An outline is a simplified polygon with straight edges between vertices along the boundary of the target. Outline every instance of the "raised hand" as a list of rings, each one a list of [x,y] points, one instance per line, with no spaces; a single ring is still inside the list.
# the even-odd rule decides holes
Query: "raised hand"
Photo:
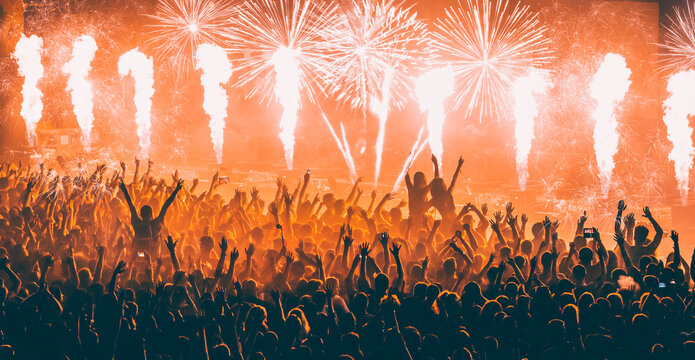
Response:
[[[517,220],[517,216],[509,216],[508,219],[508,223],[510,227],[514,228],[516,224]]]
[[[521,221],[522,225],[527,223],[528,221],[528,217],[525,213],[521,215]]]
[[[544,227],[545,230],[548,231],[550,230],[552,224],[549,218],[547,216],[543,219],[542,223]]]
[[[493,214],[496,225],[501,223],[503,218],[502,213],[501,211],[497,211]]]
[[[499,230],[499,223],[494,220],[489,220],[489,221],[491,228],[494,232],[498,232]]]
[[[290,251],[288,252],[287,252],[285,256],[286,264],[288,266],[293,263],[295,259],[294,258],[294,254]]]
[[[251,258],[255,251],[255,249],[256,249],[254,244],[252,242],[245,250],[245,251],[247,258]]]
[[[629,229],[634,228],[635,224],[635,220],[634,213],[630,213],[625,216],[624,221],[625,227]]]
[[[620,200],[618,204],[618,211],[622,213],[627,207],[624,201],[625,200]]]
[[[674,230],[672,230],[670,236],[675,245],[676,244],[677,244],[679,240],[679,233]]]
[[[239,258],[239,252],[236,247],[234,247],[231,252],[230,255],[230,261],[234,262],[235,261]]]
[[[228,243],[225,237],[222,237],[221,242],[218,244],[220,248],[222,254],[226,254],[228,247]]]
[[[624,239],[622,233],[618,233],[620,232],[614,234],[614,240],[620,247],[624,243]]]
[[[395,243],[392,243],[392,247],[391,247],[390,251],[395,258],[398,258],[401,247],[402,246]]]
[[[509,202],[505,205],[505,209],[508,216],[512,216],[511,215],[513,212],[514,208],[511,202]]]
[[[481,210],[482,214],[486,216],[487,216],[488,209],[488,205],[487,203],[483,203],[480,210]]]
[[[387,248],[388,246],[389,234],[386,232],[382,232],[384,233],[379,234],[379,242],[381,243],[382,247]]]
[[[578,224],[579,226],[583,226],[586,222],[588,219],[587,215],[586,214],[586,210],[584,210],[583,214],[578,220]]]
[[[114,274],[116,275],[120,275],[121,274],[125,271],[126,263],[125,261],[121,260],[120,260],[114,270]]]
[[[643,214],[642,216],[650,220],[653,219],[652,213],[651,212],[649,208],[650,207],[644,207],[643,210]]]
[[[181,190],[183,186],[184,181],[181,179],[180,178],[177,182],[177,184],[175,190],[177,192]]]
[[[346,248],[349,248],[352,244],[354,240],[351,236],[347,235],[348,236],[344,236],[343,240],[345,249]]]
[[[176,246],[178,243],[178,241],[173,241],[173,239],[171,235],[169,235],[165,241],[165,243],[169,251],[172,252],[175,250]]]
[[[360,243],[359,249],[360,255],[364,258],[365,258],[369,255],[371,251],[369,248],[369,243],[365,242],[361,244]]]

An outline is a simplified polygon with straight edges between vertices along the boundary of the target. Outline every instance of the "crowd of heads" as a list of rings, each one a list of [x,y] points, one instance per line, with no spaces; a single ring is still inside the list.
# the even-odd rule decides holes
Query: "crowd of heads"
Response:
[[[678,232],[665,233],[648,207],[631,212],[623,201],[617,204],[614,228],[598,230],[584,212],[571,227],[546,217],[533,220],[510,202],[497,210],[486,204],[455,204],[453,191],[464,162],[460,159],[449,183],[440,174],[439,165],[433,157],[434,177],[430,182],[424,172],[406,176],[407,196],[402,199],[391,193],[365,192],[359,178],[350,188],[318,193],[309,172],[295,181],[278,178],[274,197],[261,198],[259,189],[237,190],[227,199],[215,192],[225,183],[217,173],[203,189],[198,179],[184,182],[177,173],[165,178],[156,178],[153,162],[109,169],[103,165],[78,173],[12,162],[0,164],[0,358],[5,359],[353,359],[639,359],[686,358],[695,356],[695,297],[691,283],[695,253],[689,260],[680,253]]]

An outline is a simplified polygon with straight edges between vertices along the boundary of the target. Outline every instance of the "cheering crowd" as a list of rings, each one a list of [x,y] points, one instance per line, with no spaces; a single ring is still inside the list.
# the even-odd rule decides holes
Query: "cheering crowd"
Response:
[[[648,208],[629,214],[625,202],[617,203],[615,227],[603,232],[591,227],[585,213],[578,219],[575,232],[558,233],[558,222],[547,218],[532,220],[509,203],[502,209],[489,209],[486,204],[455,205],[453,191],[464,161],[460,159],[448,186],[433,157],[434,177],[430,182],[422,171],[406,177],[407,201],[395,199],[395,194],[365,194],[358,179],[344,197],[340,193],[313,193],[309,171],[295,185],[279,178],[274,198],[261,199],[258,190],[238,191],[228,200],[215,192],[224,181],[216,174],[204,190],[196,179],[187,185],[174,173],[171,178],[154,178],[151,161],[144,170],[136,159],[133,171],[123,163],[114,171],[101,164],[92,172],[75,176],[57,175],[55,170],[14,163],[0,164],[0,359],[251,359],[424,359],[695,359],[695,297],[692,284],[695,257],[680,253],[678,232],[665,233]]]

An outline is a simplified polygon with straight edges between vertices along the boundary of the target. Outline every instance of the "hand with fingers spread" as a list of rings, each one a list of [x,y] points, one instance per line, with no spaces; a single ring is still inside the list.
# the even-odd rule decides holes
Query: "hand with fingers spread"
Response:
[[[365,258],[370,254],[372,250],[369,249],[369,243],[365,242],[359,245],[359,249],[360,255],[364,258]]]
[[[678,244],[679,238],[679,234],[675,230],[671,230],[670,236],[675,245],[676,244]]]
[[[495,223],[499,225],[502,222],[503,216],[501,211],[497,211],[493,214]]]
[[[222,254],[226,254],[228,248],[228,244],[226,238],[224,237],[222,237],[221,242],[218,244],[220,248],[220,250]]]
[[[392,243],[392,245],[390,251],[394,257],[398,258],[401,247],[402,246],[395,243]]]
[[[256,248],[254,244],[252,243],[250,243],[248,247],[245,250],[245,251],[247,258],[251,258],[254,253]]]
[[[171,252],[175,251],[176,246],[178,243],[178,241],[173,241],[173,239],[171,235],[169,235],[165,241],[165,243],[169,251]]]

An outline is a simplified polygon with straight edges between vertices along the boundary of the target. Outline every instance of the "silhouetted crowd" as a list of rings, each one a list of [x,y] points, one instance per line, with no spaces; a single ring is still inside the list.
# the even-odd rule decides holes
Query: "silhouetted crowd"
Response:
[[[671,231],[669,240],[648,207],[635,215],[620,201],[614,228],[606,232],[588,226],[586,212],[577,220],[575,232],[558,233],[559,223],[546,217],[536,223],[509,204],[497,211],[484,204],[455,205],[453,190],[464,160],[460,160],[449,184],[439,175],[439,165],[433,157],[435,173],[431,182],[422,171],[406,177],[407,201],[395,199],[395,194],[363,193],[359,179],[344,193],[314,193],[309,171],[293,187],[280,177],[274,197],[262,199],[257,189],[236,192],[229,200],[214,192],[224,181],[216,174],[203,190],[197,179],[186,185],[175,172],[170,178],[154,178],[151,161],[145,170],[136,159],[134,170],[128,171],[125,163],[110,171],[103,165],[77,175],[59,175],[55,170],[5,162],[0,167],[0,359],[236,359],[240,360],[283,359],[433,359],[695,359],[695,298],[690,281],[695,273],[695,253],[688,260],[680,254],[678,233]]]

